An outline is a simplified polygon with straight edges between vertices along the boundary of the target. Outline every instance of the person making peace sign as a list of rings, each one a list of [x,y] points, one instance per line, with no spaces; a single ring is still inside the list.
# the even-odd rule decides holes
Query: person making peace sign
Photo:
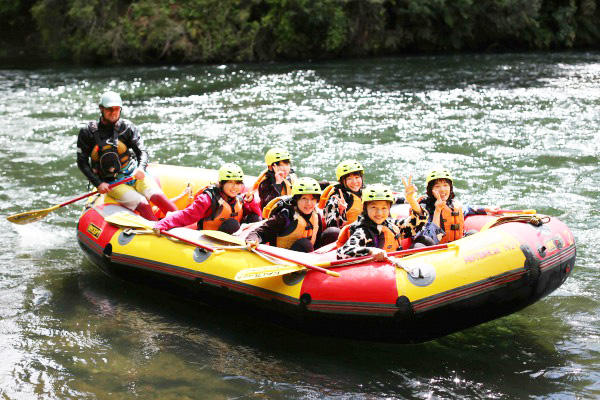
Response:
[[[455,197],[453,186],[453,179],[448,171],[443,168],[432,169],[427,175],[426,182],[426,196],[419,199],[419,204],[429,212],[429,222],[420,235],[433,239],[433,241],[427,244],[447,243],[460,239],[465,235],[464,228],[464,219],[471,215],[483,215],[497,211],[498,207],[476,208],[461,204]]]
[[[428,212],[418,204],[415,198],[416,188],[412,183],[412,175],[406,180],[402,179],[405,188],[406,200],[411,206],[412,211],[411,215],[403,219],[395,219],[390,216],[390,209],[394,199],[392,191],[383,185],[374,185],[366,187],[362,192],[363,211],[355,222],[342,229],[338,243],[337,258],[342,259],[370,255],[376,260],[381,261],[385,259],[387,252],[395,251],[402,246],[402,239],[413,237],[424,227],[429,218]]]

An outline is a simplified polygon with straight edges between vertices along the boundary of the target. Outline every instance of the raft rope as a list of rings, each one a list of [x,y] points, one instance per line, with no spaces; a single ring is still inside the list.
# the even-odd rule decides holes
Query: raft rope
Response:
[[[514,216],[507,216],[498,218],[493,224],[488,227],[491,228],[503,224],[511,222],[517,222],[528,223],[538,227],[542,225],[550,222],[550,217],[546,216],[541,217],[537,215],[516,215]]]

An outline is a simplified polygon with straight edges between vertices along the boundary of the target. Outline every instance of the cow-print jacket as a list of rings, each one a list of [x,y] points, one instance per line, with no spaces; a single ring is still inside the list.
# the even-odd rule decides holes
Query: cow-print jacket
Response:
[[[323,213],[324,215],[326,227],[334,227],[341,228],[347,221],[346,209],[340,210],[339,205],[340,199],[338,190],[342,190],[348,208],[352,207],[353,198],[350,191],[339,184],[335,186],[335,191],[328,199],[325,205]],[[356,195],[360,197],[361,195],[361,191],[359,191]]]
[[[334,193],[329,198],[326,203],[323,211],[326,227],[336,227],[341,229],[346,223],[347,221],[346,209],[340,210],[339,205],[340,198],[338,194],[338,189],[342,189],[348,209],[352,206],[352,200],[353,198],[350,193],[353,193],[346,188],[342,188],[341,185],[336,185]],[[394,198],[394,204],[405,204],[405,198],[397,195]],[[354,192],[357,196],[361,196],[362,190],[358,192]]]
[[[348,240],[344,245],[337,249],[337,258],[342,259],[356,257],[365,256],[370,254],[370,248],[374,247],[374,233],[378,231],[379,237],[378,242],[382,244],[384,240],[381,232],[382,226],[386,226],[394,232],[394,226],[400,229],[400,239],[411,237],[415,236],[427,223],[429,216],[428,212],[422,208],[422,214],[418,215],[412,214],[405,218],[401,219],[396,219],[389,217],[380,225],[377,225],[363,213],[358,217],[357,221],[350,225],[350,236]]]

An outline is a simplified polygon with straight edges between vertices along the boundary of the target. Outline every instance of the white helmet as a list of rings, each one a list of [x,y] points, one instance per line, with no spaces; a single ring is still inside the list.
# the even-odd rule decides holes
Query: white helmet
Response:
[[[117,107],[122,107],[122,101],[120,95],[117,93],[112,91],[108,91],[104,93],[103,92],[99,105],[106,108],[114,107],[119,106]]]

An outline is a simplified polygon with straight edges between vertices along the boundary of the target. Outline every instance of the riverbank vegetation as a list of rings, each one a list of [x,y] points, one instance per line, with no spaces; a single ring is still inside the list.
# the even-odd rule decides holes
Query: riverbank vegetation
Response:
[[[322,59],[327,58],[424,53],[472,51],[517,51],[538,50],[597,49],[600,42],[600,0],[169,0],[13,0],[0,3],[0,61],[16,57],[85,63],[118,64],[157,63],[198,63]]]

